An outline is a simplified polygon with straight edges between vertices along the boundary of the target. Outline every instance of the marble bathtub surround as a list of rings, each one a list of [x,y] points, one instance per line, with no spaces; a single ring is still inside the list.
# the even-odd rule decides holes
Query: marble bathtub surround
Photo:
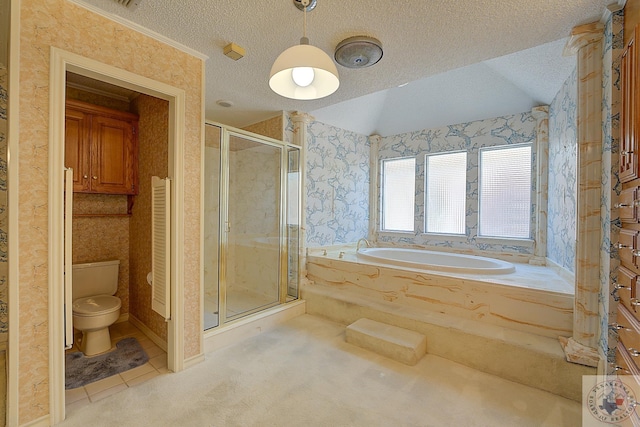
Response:
[[[323,251],[312,251],[307,258],[308,278],[318,285],[331,287],[336,293],[342,294],[346,293],[371,302],[382,303],[396,310],[415,310],[426,313],[434,312],[548,337],[555,338],[559,335],[570,337],[572,332],[573,284],[565,281],[550,268],[525,264],[515,264],[516,272],[508,274],[482,275],[429,271],[387,265],[359,258],[353,249],[345,251],[335,247],[329,249],[326,256]]]
[[[602,93],[602,41],[604,25],[597,22],[575,27],[565,48],[565,54],[577,54],[578,104],[577,108],[578,174],[577,213],[577,227],[576,232],[579,237],[576,247],[576,289],[574,309],[573,335],[564,346],[567,360],[591,366],[597,366],[599,360],[597,349],[599,321],[598,316],[598,306],[601,232],[600,217],[602,158],[602,119],[601,115]]]

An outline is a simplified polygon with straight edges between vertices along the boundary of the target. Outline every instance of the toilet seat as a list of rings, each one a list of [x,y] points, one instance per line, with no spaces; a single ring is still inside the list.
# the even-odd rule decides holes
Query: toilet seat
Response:
[[[72,310],[74,315],[85,316],[97,316],[110,313],[119,310],[121,307],[121,300],[117,297],[109,295],[99,295],[97,296],[84,297],[73,301]]]

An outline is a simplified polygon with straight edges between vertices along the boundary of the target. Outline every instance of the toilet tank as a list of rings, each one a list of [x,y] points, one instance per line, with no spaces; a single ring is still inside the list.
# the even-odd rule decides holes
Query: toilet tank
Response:
[[[73,264],[72,269],[72,300],[84,297],[99,295],[113,295],[117,292],[118,284],[119,260],[106,261],[77,264]]]

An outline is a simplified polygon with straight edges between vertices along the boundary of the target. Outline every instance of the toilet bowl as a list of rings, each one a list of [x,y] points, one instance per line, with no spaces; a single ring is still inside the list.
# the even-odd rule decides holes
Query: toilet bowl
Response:
[[[75,328],[81,331],[83,335],[79,345],[80,350],[87,356],[98,354],[110,350],[111,344],[109,326],[116,322],[119,317],[121,305],[120,299],[114,296],[104,295],[81,298],[73,301],[73,324]]]
[[[119,262],[116,260],[73,265],[72,288],[73,299],[72,310],[73,327],[83,333],[78,347],[85,355],[90,356],[106,352],[111,349],[109,326],[116,322],[120,314],[121,300],[113,295],[117,291]]]

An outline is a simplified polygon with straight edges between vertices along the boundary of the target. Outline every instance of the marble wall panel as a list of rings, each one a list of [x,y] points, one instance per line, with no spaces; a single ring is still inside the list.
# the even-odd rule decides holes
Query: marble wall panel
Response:
[[[615,319],[617,314],[615,299],[609,296],[613,290],[613,284],[617,282],[617,270],[620,263],[618,254],[613,244],[618,241],[619,230],[621,226],[618,210],[611,207],[617,202],[622,187],[618,177],[619,166],[620,112],[620,56],[624,49],[624,21],[625,9],[610,14],[605,24],[603,43],[603,98],[602,125],[603,137],[602,160],[602,190],[601,211],[602,242],[600,246],[600,275],[599,312],[600,330],[598,346],[600,353],[612,363],[615,361],[615,348],[617,341],[617,336],[608,329],[609,319]]]

